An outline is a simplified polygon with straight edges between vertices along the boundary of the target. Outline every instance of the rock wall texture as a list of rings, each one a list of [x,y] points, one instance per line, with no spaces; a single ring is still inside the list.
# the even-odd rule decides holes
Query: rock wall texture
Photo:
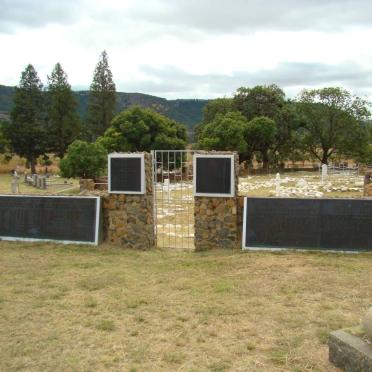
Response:
[[[234,154],[235,166],[235,196],[230,198],[220,197],[201,197],[195,196],[195,206],[194,210],[195,224],[195,250],[198,251],[219,248],[237,248],[239,244],[239,231],[240,227],[238,221],[238,188],[239,166],[239,157],[237,153],[225,152],[210,152],[207,154]],[[198,151],[198,153],[206,153],[204,152]]]
[[[107,194],[102,195],[103,203],[103,221],[104,241],[118,246],[138,249],[143,250],[153,248],[155,244],[153,209],[154,209],[153,200],[152,169],[152,159],[151,154],[145,153],[146,194],[141,195]]]
[[[95,183],[93,179],[83,179],[83,178],[79,180],[80,192],[87,191],[94,191],[95,187]]]
[[[368,197],[372,197],[372,172],[368,172],[365,174],[364,183],[364,196]]]

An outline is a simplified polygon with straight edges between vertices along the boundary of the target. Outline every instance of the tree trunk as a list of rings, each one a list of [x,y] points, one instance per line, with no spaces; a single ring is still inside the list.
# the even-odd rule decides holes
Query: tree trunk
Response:
[[[322,158],[321,163],[324,164],[328,165],[328,149],[327,151],[323,151],[323,155]]]
[[[32,174],[36,174],[36,161],[35,157],[33,157],[30,159],[31,173]]]
[[[268,152],[269,151],[266,150],[262,151],[263,168],[264,169],[268,170],[269,163]]]

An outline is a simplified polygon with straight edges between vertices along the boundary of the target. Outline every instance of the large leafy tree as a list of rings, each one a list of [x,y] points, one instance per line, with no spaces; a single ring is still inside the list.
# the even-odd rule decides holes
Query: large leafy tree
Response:
[[[256,86],[252,88],[242,87],[238,89],[233,99],[233,104],[236,110],[240,112],[250,121],[255,118],[260,117],[264,117],[270,119],[275,122],[276,128],[274,137],[270,136],[271,142],[266,144],[265,148],[261,149],[264,167],[267,167],[271,157],[271,161],[287,158],[294,147],[294,135],[298,120],[297,119],[293,103],[285,99],[285,94],[276,84],[265,86]],[[262,120],[261,123],[267,123],[267,120]]]
[[[209,101],[203,108],[203,115],[202,122],[196,126],[194,130],[195,136],[198,139],[203,130],[204,126],[212,122],[215,118],[218,113],[223,115],[229,112],[234,111],[233,102],[232,98],[218,98]]]
[[[186,146],[187,138],[186,127],[160,114],[149,109],[145,109],[138,106],[134,106],[115,116],[110,127],[106,131],[104,135],[98,141],[103,144],[106,149],[110,152],[115,151],[147,151],[159,149],[182,149]]]
[[[44,154],[46,150],[45,125],[45,109],[43,91],[42,93],[43,86],[34,67],[30,63],[22,73],[19,87],[16,87],[15,91],[13,108],[11,112],[11,124],[8,131],[8,136],[12,150],[21,157],[25,157],[31,166],[32,173],[36,172],[35,166],[37,157]]]
[[[253,119],[255,117],[263,116],[274,120],[278,120],[281,114],[281,110],[285,105],[285,94],[276,84],[265,86],[256,86],[252,88],[244,87],[239,88],[235,94],[233,100],[235,108],[239,111],[249,120]]]
[[[239,112],[227,112],[226,114],[218,113],[211,122],[204,125],[199,135],[199,139],[198,144],[200,148],[208,150],[215,150],[238,151],[241,159],[242,160],[246,159],[248,154],[250,153],[252,149],[251,144],[248,145],[245,137],[248,123],[247,119]]]
[[[86,129],[88,137],[92,140],[94,140],[103,134],[109,126],[114,115],[116,104],[116,89],[111,70],[110,70],[106,51],[103,51],[98,62],[95,69],[92,83],[90,87],[86,123]]]
[[[77,138],[80,132],[80,121],[77,112],[77,103],[73,95],[70,84],[68,82],[66,74],[59,63],[57,63],[48,79],[47,98],[47,135],[49,151],[53,152],[62,158],[66,151],[67,147]]]
[[[231,98],[218,98],[210,101],[204,106],[203,111],[203,123],[209,123],[214,120],[217,114],[225,114],[229,112],[234,111],[233,99]]]
[[[275,137],[277,133],[277,126],[275,122],[271,119],[264,116],[260,116],[254,118],[248,122],[245,133],[245,139],[248,145],[253,151],[262,153],[262,159],[264,164],[267,164],[269,160],[268,155],[270,148],[275,141]]]
[[[304,90],[299,97],[297,106],[303,120],[303,124],[301,128],[298,132],[304,151],[308,152],[324,164],[328,164],[329,160],[332,155],[347,156],[357,157],[367,150],[369,138],[366,121],[370,115],[367,102],[361,98],[351,95],[351,93],[341,88],[332,88],[327,88],[311,90]]]

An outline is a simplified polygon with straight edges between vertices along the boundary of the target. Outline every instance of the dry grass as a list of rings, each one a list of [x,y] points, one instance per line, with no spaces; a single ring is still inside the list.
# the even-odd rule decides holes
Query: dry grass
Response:
[[[132,371],[166,370],[177,371],[335,371],[328,361],[327,336],[330,330],[356,325],[371,302],[372,284],[372,254],[357,255],[289,252],[284,253],[215,251],[206,253],[155,250],[147,252],[120,250],[106,246],[97,248],[40,244],[31,245],[0,242],[0,370],[57,371],[119,370]]]
[[[13,156],[9,161],[5,159],[4,155],[0,154],[0,174],[8,174],[14,169],[18,166],[19,167],[19,171],[23,173],[26,169],[26,159],[22,158],[18,156]],[[55,174],[59,173],[59,168],[58,166],[59,160],[54,158],[55,157],[51,157],[53,164],[47,167],[48,168],[48,172],[51,173]],[[37,173],[43,173],[46,167],[38,165],[37,164],[36,169]],[[30,169],[28,169],[28,173],[30,173]]]
[[[19,180],[19,186],[20,194],[75,194],[79,192],[79,181],[74,179],[75,180],[67,180],[63,178],[59,178],[55,181],[59,184],[63,184],[65,180],[69,184],[63,185],[48,186],[47,190],[39,189],[35,188],[37,187],[29,186],[23,182],[23,176],[21,176]],[[0,194],[11,194],[11,184],[12,176],[5,174],[0,174]],[[66,190],[66,192],[63,191]]]

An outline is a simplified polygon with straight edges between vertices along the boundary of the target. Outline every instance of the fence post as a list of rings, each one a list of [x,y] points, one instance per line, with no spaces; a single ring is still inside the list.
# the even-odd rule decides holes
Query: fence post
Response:
[[[104,240],[109,243],[123,247],[133,248],[143,250],[153,248],[155,243],[153,208],[153,197],[152,166],[152,156],[148,153],[144,153],[146,189],[145,194],[140,194],[136,195],[130,194],[120,194],[108,193],[103,196]]]
[[[239,235],[240,231],[238,217],[238,194],[239,172],[239,156],[237,153],[217,152],[210,153],[217,156],[218,154],[229,155],[234,154],[235,193],[233,197],[215,197],[195,196],[194,214],[195,220],[195,250],[198,251],[219,248],[236,248],[239,244]]]

